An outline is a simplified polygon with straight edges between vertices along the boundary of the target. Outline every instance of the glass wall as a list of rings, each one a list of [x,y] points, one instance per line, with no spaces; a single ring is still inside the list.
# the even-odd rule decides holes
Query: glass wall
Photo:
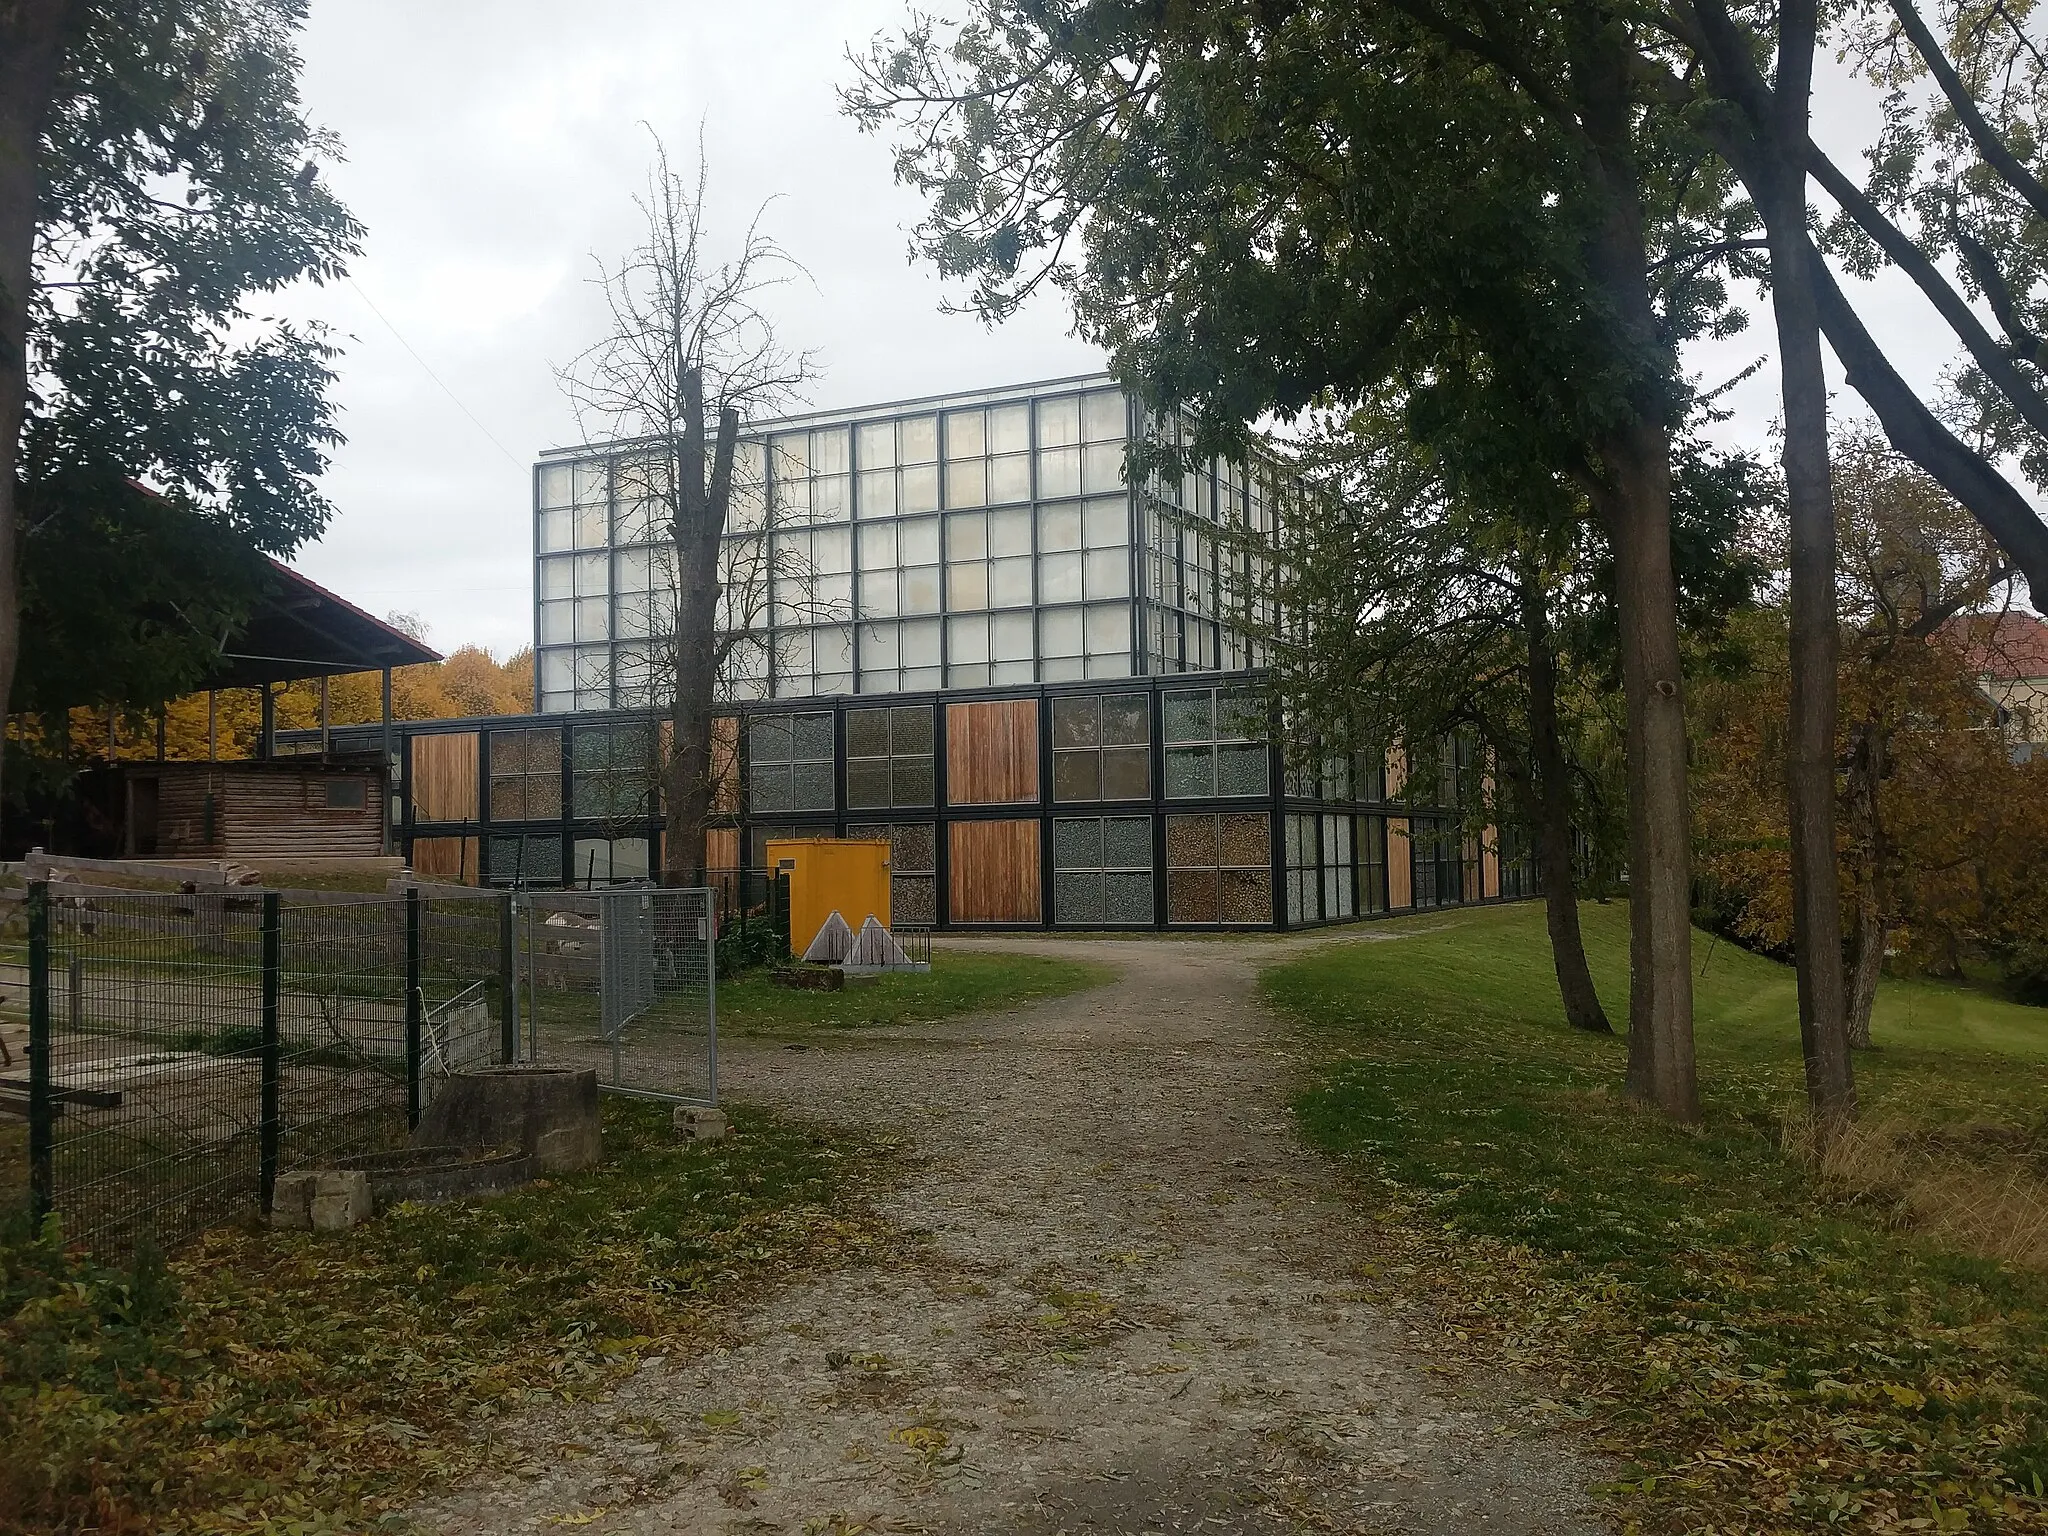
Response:
[[[884,407],[817,424],[769,425],[739,446],[732,509],[722,552],[718,628],[734,640],[721,666],[724,699],[799,698],[1128,676],[1144,669],[1136,657],[1134,498],[1123,477],[1130,418],[1124,394],[1103,380],[1076,380],[962,400]],[[677,603],[666,464],[631,449],[544,461],[535,472],[537,702],[543,712],[660,706],[664,701]]]

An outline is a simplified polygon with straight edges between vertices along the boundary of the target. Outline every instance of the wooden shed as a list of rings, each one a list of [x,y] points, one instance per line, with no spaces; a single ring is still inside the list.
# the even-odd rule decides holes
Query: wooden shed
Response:
[[[212,762],[152,762],[124,765],[125,843],[121,855],[134,858],[329,858],[376,856],[383,852],[386,785],[384,772],[374,756]]]

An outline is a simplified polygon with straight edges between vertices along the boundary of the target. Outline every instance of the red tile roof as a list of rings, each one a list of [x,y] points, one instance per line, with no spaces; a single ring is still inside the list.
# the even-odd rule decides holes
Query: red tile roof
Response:
[[[2030,613],[2011,611],[1994,615],[1961,615],[1943,628],[1946,634],[1960,644],[1970,670],[1981,676],[2007,680],[2048,678],[2048,623]]]

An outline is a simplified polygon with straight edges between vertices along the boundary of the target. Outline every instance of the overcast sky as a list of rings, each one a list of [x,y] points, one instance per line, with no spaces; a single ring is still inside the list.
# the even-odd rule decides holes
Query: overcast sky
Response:
[[[1069,335],[1070,315],[1054,300],[994,331],[940,309],[946,289],[905,255],[920,201],[893,183],[887,142],[861,135],[839,112],[834,90],[848,78],[845,49],[902,20],[906,0],[582,0],[316,0],[302,46],[310,117],[341,137],[348,160],[327,174],[369,232],[350,281],[314,292],[302,305],[344,334],[337,397],[347,438],[324,482],[338,513],[326,537],[293,563],[365,608],[419,613],[439,649],[474,641],[504,653],[530,641],[529,465],[539,450],[574,440],[574,426],[552,371],[599,332],[590,253],[616,256],[633,240],[632,194],[646,173],[649,122],[688,161],[703,125],[716,227],[736,235],[765,198],[767,228],[811,271],[812,283],[785,289],[775,309],[787,343],[817,349],[824,369],[811,401],[825,408],[1084,372],[1103,366],[1100,353]],[[1865,310],[1916,382],[1933,380],[1947,356],[1921,347],[1926,312],[1896,286],[1871,296]],[[1850,168],[1873,116],[1867,98],[1837,86],[1823,90],[1817,136]],[[1723,435],[1762,446],[1776,417],[1775,380],[1768,371],[1729,399],[1738,414]],[[1693,359],[1714,380],[1768,349],[1768,310],[1750,335]]]

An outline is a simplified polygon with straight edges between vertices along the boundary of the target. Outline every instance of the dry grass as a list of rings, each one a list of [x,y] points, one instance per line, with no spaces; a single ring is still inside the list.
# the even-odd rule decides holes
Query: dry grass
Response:
[[[1816,1174],[1823,1192],[1882,1212],[1890,1225],[1931,1237],[1950,1247],[1989,1259],[2048,1272],[2048,1140],[2039,1133],[1992,1125],[1928,1126],[1892,1116],[1849,1126],[1823,1138],[1812,1121],[1802,1116],[1788,1119],[1782,1138],[1787,1152]]]

